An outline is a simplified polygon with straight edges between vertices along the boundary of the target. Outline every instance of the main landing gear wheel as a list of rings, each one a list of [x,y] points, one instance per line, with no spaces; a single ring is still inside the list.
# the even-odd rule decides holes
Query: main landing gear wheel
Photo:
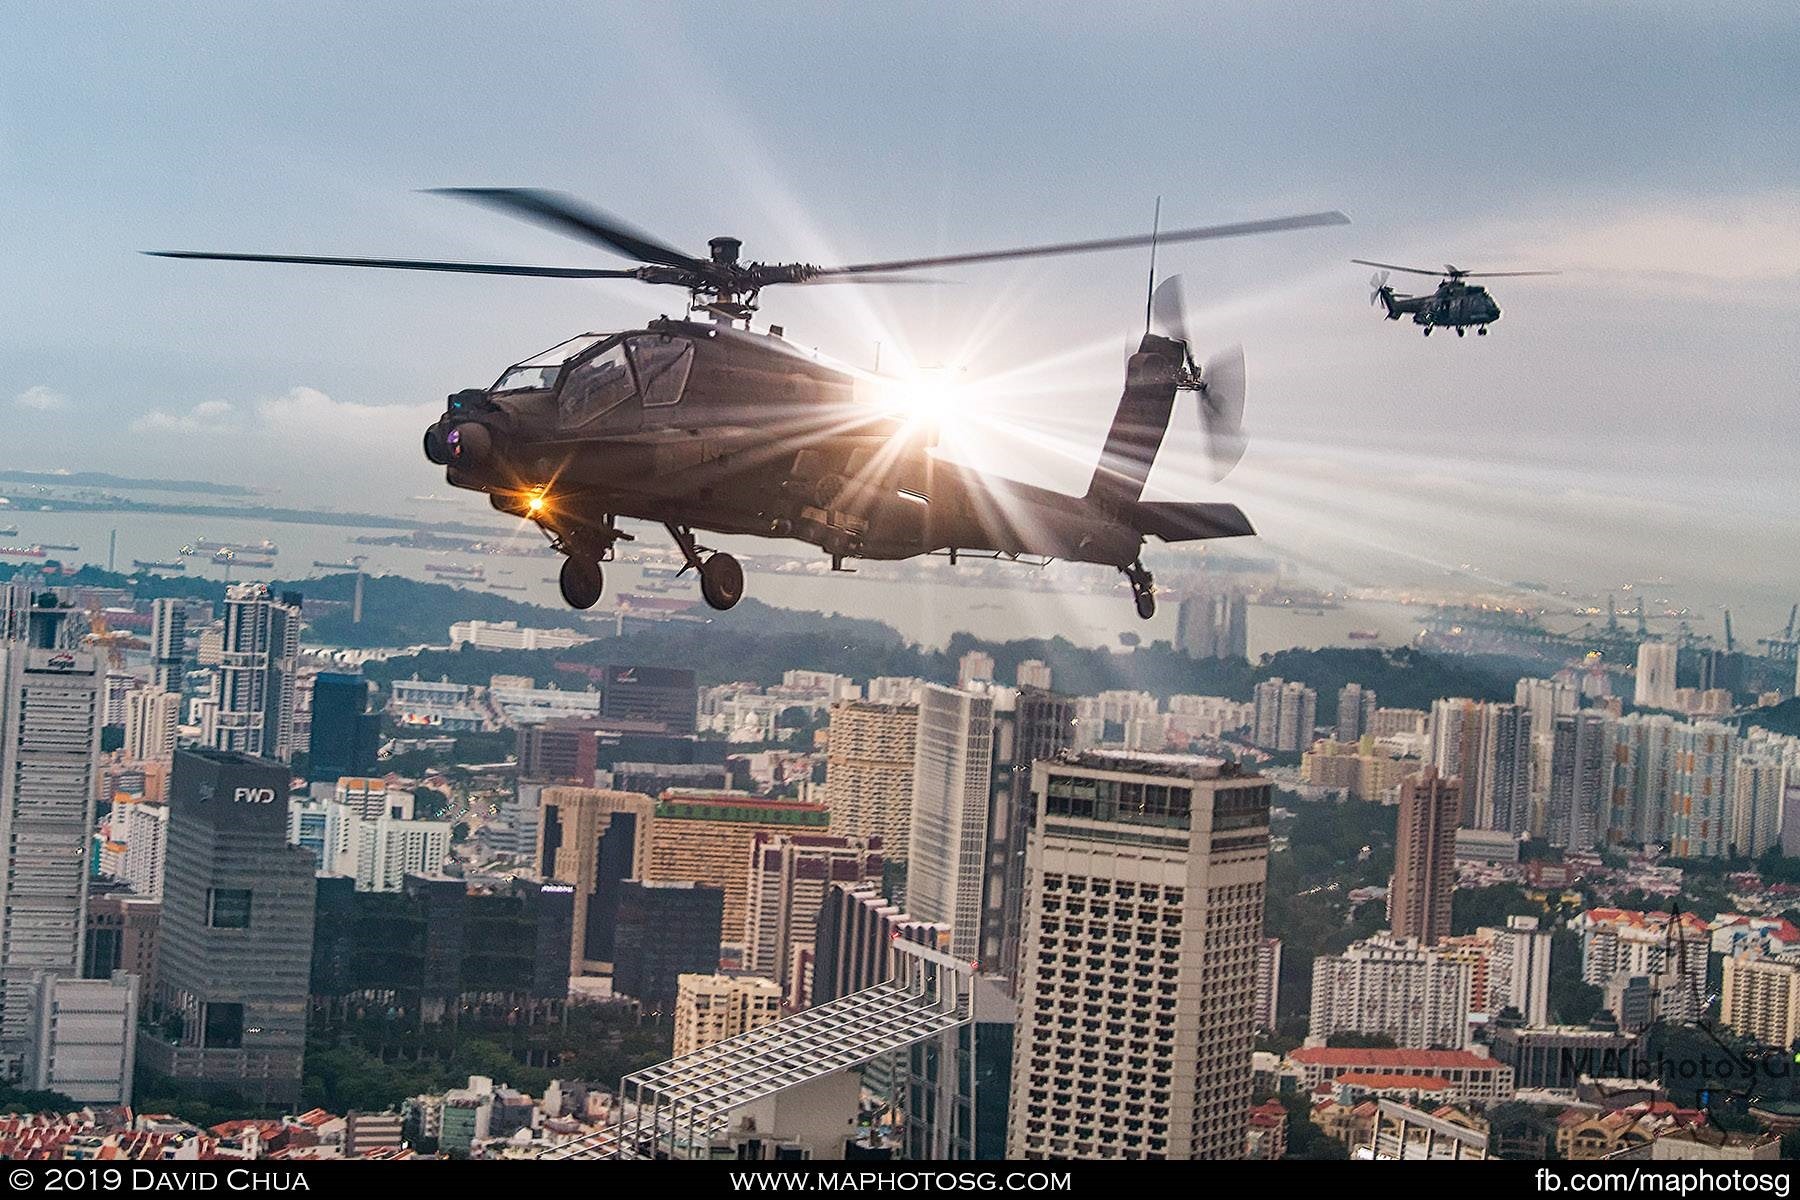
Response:
[[[599,563],[568,556],[562,565],[559,575],[559,586],[561,594],[566,603],[573,608],[583,610],[592,608],[603,595],[604,581],[602,568]]]
[[[1477,336],[1487,336],[1488,332],[1487,327],[1483,326],[1477,329]]]
[[[1464,328],[1459,326],[1456,330],[1457,336],[1460,338],[1465,336],[1466,332]]]
[[[1430,326],[1425,327],[1423,332],[1425,337],[1430,337],[1432,330]]]
[[[744,574],[741,566],[734,556],[724,552],[715,552],[707,558],[699,570],[701,593],[706,603],[715,610],[724,611],[733,608],[744,594]]]
[[[1153,578],[1150,572],[1139,563],[1121,569],[1126,576],[1132,590],[1136,611],[1141,619],[1148,620],[1153,617],[1156,609]]]

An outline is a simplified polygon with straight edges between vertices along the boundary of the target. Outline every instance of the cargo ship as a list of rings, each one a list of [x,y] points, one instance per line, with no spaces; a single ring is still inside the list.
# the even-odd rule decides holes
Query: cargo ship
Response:
[[[135,570],[142,571],[176,573],[185,573],[186,567],[182,561],[166,562],[156,562],[133,559],[133,566]]]
[[[30,546],[0,546],[0,556],[38,559],[42,559],[46,557],[45,547],[38,545]]]
[[[1350,630],[1347,635],[1350,640],[1365,641],[1371,641],[1378,640],[1380,635],[1378,631],[1370,630]]]
[[[468,565],[452,563],[427,563],[425,568],[439,578],[454,579],[479,580],[485,578],[485,569],[478,565]]]
[[[211,561],[216,565],[234,566],[249,569],[272,569],[275,565],[272,559],[266,558],[248,557],[236,551],[221,549],[211,554]]]
[[[246,553],[259,556],[274,557],[279,553],[279,547],[271,541],[266,539],[253,543],[238,543],[201,538],[181,548],[181,555],[189,557],[196,557],[221,553]]]
[[[40,544],[43,550],[54,552],[60,552],[75,553],[79,551],[80,547],[76,545],[45,543]]]

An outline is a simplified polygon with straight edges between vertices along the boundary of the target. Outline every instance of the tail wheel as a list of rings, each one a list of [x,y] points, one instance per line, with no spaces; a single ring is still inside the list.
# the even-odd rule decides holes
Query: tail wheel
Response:
[[[571,556],[565,559],[559,574],[559,588],[566,603],[573,608],[584,610],[592,608],[602,596],[604,587],[603,571],[598,563]]]
[[[1136,593],[1134,597],[1136,610],[1141,619],[1148,620],[1154,616],[1156,609],[1156,603],[1153,591],[1147,588]]]
[[[718,552],[708,557],[700,570],[700,583],[702,595],[707,604],[715,610],[723,611],[731,609],[742,598],[744,591],[744,572],[738,560],[728,553]]]

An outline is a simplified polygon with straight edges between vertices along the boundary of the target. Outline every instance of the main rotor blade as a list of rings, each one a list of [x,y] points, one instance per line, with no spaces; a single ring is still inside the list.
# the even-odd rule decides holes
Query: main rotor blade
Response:
[[[1479,278],[1510,277],[1541,276],[1559,275],[1563,272],[1553,270],[1541,270],[1543,271],[1481,272],[1464,272],[1464,277]]]
[[[686,254],[620,220],[562,194],[540,189],[451,187],[428,189],[430,192],[476,202],[537,223],[640,261],[700,270],[705,262]]]
[[[144,251],[148,255],[164,258],[358,267],[455,273],[562,278],[635,278],[636,271],[628,269],[603,269],[411,260],[174,251]]]
[[[1340,212],[1333,211],[1272,219],[1219,225],[1087,241],[1059,243],[1032,247],[866,263],[820,268],[816,274],[823,276],[905,271],[928,267],[958,265],[1104,251],[1167,243],[1217,239],[1350,223],[1348,218]]]
[[[1392,264],[1377,262],[1371,260],[1351,259],[1354,263],[1383,269],[1436,277],[1442,277],[1447,273],[1442,270],[1433,270],[1414,268]]]

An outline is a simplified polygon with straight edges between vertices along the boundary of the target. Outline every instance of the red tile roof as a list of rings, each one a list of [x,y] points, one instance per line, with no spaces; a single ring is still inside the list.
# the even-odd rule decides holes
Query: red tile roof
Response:
[[[1503,1065],[1495,1060],[1466,1051],[1448,1051],[1393,1048],[1301,1047],[1290,1051],[1288,1057],[1296,1063],[1325,1067],[1364,1067],[1378,1070],[1385,1068],[1499,1070]]]
[[[1403,1088],[1436,1091],[1448,1091],[1452,1086],[1450,1081],[1438,1076],[1367,1072],[1347,1072],[1336,1077],[1335,1083],[1371,1089],[1384,1089]]]

